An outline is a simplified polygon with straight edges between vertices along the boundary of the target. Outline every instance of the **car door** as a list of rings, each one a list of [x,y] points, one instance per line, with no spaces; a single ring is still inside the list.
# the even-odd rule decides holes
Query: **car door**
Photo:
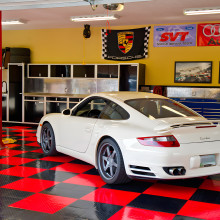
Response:
[[[98,118],[105,106],[107,102],[105,99],[98,97],[94,97],[92,98],[88,98],[75,109],[73,110],[71,115],[65,116],[67,115],[63,115],[61,120],[62,120],[60,128],[61,146],[62,147],[67,148],[71,150],[81,152],[85,152],[89,144],[93,131],[96,122],[97,122]]]

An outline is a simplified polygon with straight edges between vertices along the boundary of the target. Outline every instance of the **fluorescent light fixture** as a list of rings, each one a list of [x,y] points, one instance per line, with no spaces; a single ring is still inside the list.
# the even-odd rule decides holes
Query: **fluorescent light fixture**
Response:
[[[24,24],[25,22],[21,20],[4,20],[6,21],[2,21],[2,25],[13,25]]]
[[[86,16],[79,16],[71,17],[71,21],[78,22],[93,21],[111,20],[114,20],[119,18],[119,16],[115,15],[107,15],[109,16],[105,15],[90,15]]]
[[[213,14],[220,14],[220,7],[210,7],[208,8],[196,8],[184,9],[183,13],[186,15],[198,15]]]

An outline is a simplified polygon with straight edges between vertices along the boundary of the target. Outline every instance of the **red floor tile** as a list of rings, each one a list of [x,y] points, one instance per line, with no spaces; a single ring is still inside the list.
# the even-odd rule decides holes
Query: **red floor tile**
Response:
[[[49,195],[37,193],[22,200],[12,204],[8,207],[11,207],[29,210],[46,213],[53,214],[65,207],[76,201],[76,199],[72,198],[60,197],[62,196]]]
[[[30,128],[32,127],[22,126],[10,126],[12,127],[8,127],[6,128],[19,130],[19,132],[24,129]]]
[[[183,207],[178,213],[178,215],[188,216],[191,217],[204,219],[209,220],[219,220],[220,218],[220,205],[215,204],[207,203],[192,201],[187,201],[187,202]]]
[[[3,156],[13,156],[21,154],[27,152],[25,151],[16,150],[8,149],[7,148],[5,149],[0,151],[0,155]]]
[[[141,194],[139,193],[131,192],[118,190],[108,189],[102,188],[100,188],[96,190],[81,198],[83,200],[98,202],[110,204],[116,205],[120,205],[124,206],[131,202],[133,200]]]
[[[69,179],[63,182],[66,183],[75,184],[88,186],[101,187],[104,185],[106,185],[106,183],[102,180],[100,176],[95,175],[83,174],[78,174],[78,175]]]
[[[191,197],[195,192],[198,189],[196,188],[186,187],[170,185],[166,184],[156,183],[155,184],[148,188],[144,193],[145,194],[147,194],[161,196],[174,198],[183,199],[187,200],[191,198]]]
[[[30,162],[34,161],[35,159],[22,158],[16,157],[6,157],[8,158],[4,158],[0,159],[0,164],[16,165],[20,165]]]
[[[8,144],[4,145],[8,148],[11,148],[20,146],[22,145],[16,144]]]
[[[57,156],[50,156],[42,158],[41,160],[51,161],[58,162],[69,162],[74,160],[74,158],[69,156],[61,155]]]
[[[60,182],[56,182],[47,180],[35,179],[28,178],[24,178],[22,179],[9,184],[2,186],[2,188],[12,189],[22,191],[33,192],[38,193],[36,192],[40,192],[55,185],[59,183]]]
[[[41,148],[36,150],[30,151],[30,152],[43,153],[43,150]],[[27,145],[26,144],[26,146],[27,146]]]
[[[212,190],[216,191],[220,191],[220,181],[216,180],[206,179],[199,188],[202,189]]]
[[[172,220],[175,216],[175,214],[166,213],[162,212],[153,211],[142,209],[129,207],[125,207],[119,211],[114,215],[107,220],[111,220],[148,220]]]
[[[0,174],[7,175],[22,177],[28,177],[38,173],[44,171],[45,169],[29,167],[21,166],[15,166],[17,167],[13,167],[0,171]]]
[[[31,141],[36,142],[37,141],[37,137],[29,137],[20,139],[19,140],[27,141]]]
[[[26,136],[31,137],[33,137],[31,136],[36,137],[36,133],[26,132],[22,132],[20,133],[12,135],[15,136],[19,136],[17,137],[21,136],[24,137]]]
[[[78,173],[82,173],[87,171],[93,168],[93,166],[91,165],[74,164],[70,163],[66,163],[61,165],[60,165],[53,168],[51,168],[51,170],[62,171],[69,172]]]
[[[40,146],[36,141],[31,143],[25,144],[25,146],[33,146],[40,147]]]

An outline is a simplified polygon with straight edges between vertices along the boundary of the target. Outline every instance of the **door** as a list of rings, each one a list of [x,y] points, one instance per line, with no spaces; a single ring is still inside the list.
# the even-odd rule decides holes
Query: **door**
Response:
[[[89,98],[80,104],[77,108],[73,110],[72,115],[68,116],[64,115],[63,114],[61,119],[60,134],[60,139],[61,147],[67,148],[71,150],[81,152],[85,152],[87,149],[90,142],[90,140],[92,136],[94,127],[99,117],[107,102],[107,101],[102,98],[96,97],[94,98]]]

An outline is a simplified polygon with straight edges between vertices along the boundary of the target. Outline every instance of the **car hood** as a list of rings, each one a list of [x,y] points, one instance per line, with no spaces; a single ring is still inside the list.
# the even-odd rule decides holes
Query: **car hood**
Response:
[[[180,144],[195,143],[205,142],[220,141],[220,125],[218,124],[213,124],[214,121],[210,121],[202,117],[179,117],[177,118],[173,118],[157,119],[156,121],[156,125],[154,128],[154,130],[162,134],[162,133],[166,133],[168,132],[174,135],[179,142]]]

